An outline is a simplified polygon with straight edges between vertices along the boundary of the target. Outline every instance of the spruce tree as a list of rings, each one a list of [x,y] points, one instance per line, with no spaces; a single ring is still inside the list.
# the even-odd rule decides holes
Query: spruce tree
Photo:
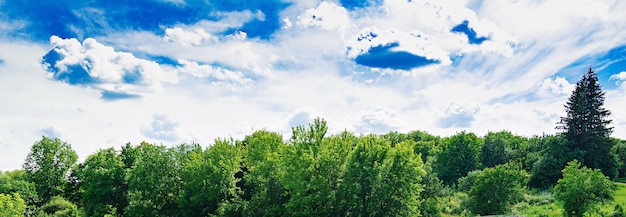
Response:
[[[612,121],[608,118],[611,112],[604,107],[605,94],[602,90],[595,72],[591,67],[589,70],[576,85],[575,89],[565,105],[565,109],[567,113],[567,117],[562,117],[557,128],[562,129],[572,151],[582,153],[582,156],[575,156],[586,166],[590,168],[600,169],[606,175],[610,177],[616,177],[617,173],[615,158],[611,152],[612,144],[610,137],[613,128],[609,126]]]

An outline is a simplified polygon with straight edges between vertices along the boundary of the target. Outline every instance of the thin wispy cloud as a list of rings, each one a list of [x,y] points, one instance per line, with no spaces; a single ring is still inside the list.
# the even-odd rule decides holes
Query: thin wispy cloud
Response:
[[[182,0],[124,1],[111,4],[106,1],[42,1],[0,1],[0,101],[6,106],[0,107],[0,148],[12,151],[0,157],[0,170],[17,168],[32,143],[42,135],[59,136],[73,145],[82,157],[100,148],[147,141],[171,144],[193,141],[207,145],[217,137],[242,137],[256,129],[264,129],[289,134],[291,126],[305,124],[317,117],[328,119],[331,132],[382,133],[390,131],[424,130],[437,135],[449,135],[462,130],[483,134],[491,130],[505,130],[526,135],[557,132],[554,125],[564,113],[563,105],[577,80],[590,67],[596,69],[603,88],[607,91],[606,106],[613,112],[614,136],[626,138],[626,75],[626,3],[617,0],[545,1],[406,1],[402,0],[334,1],[307,0],[299,1],[204,1]]]

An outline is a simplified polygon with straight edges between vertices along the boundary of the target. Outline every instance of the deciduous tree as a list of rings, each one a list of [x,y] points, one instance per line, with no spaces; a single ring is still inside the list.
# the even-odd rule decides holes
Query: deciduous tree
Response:
[[[71,145],[56,138],[50,138],[43,136],[41,140],[33,144],[29,153],[23,165],[23,168],[29,181],[35,183],[36,189],[40,199],[44,202],[47,202],[52,196],[60,195],[63,191],[64,184],[70,168],[76,163],[78,156],[71,147]]]
[[[563,170],[563,178],[558,180],[558,184],[554,187],[555,198],[563,202],[564,214],[569,217],[581,217],[594,206],[599,203],[612,200],[613,198],[614,185],[607,176],[603,175],[598,169],[591,169],[581,165],[579,161],[575,160],[568,163],[568,164]]]

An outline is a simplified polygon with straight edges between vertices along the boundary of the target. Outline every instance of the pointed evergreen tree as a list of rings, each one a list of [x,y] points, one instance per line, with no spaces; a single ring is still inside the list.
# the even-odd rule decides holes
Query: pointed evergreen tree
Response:
[[[610,137],[613,128],[608,126],[611,122],[609,118],[611,112],[604,107],[605,94],[601,89],[596,73],[591,67],[589,70],[576,85],[575,89],[566,104],[565,109],[567,113],[567,117],[562,117],[557,128],[565,131],[564,133],[572,151],[580,151],[583,153],[581,161],[586,166],[592,168],[599,169],[606,175],[610,177],[616,177],[617,173],[615,158],[611,152],[612,144]]]

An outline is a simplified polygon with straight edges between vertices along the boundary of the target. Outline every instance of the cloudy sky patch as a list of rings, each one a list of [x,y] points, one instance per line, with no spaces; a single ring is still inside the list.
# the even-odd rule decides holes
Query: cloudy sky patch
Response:
[[[556,132],[554,124],[564,113],[563,106],[575,83],[590,66],[596,69],[603,89],[607,91],[606,105],[613,113],[614,137],[626,138],[626,53],[626,3],[617,0],[543,1],[459,1],[405,0],[204,1],[182,0],[128,1],[111,4],[106,1],[62,1],[0,1],[0,100],[4,106],[0,107],[0,146],[4,150],[0,156],[0,170],[17,169],[32,143],[43,135],[60,137],[72,144],[82,158],[102,148],[144,141],[167,144],[195,142],[208,146],[217,137],[242,138],[253,130],[264,129],[284,133],[287,139],[291,127],[308,123],[318,116],[328,120],[331,133],[348,130],[358,134],[421,130],[444,136],[464,130],[483,134],[489,131],[506,130],[528,136]]]

